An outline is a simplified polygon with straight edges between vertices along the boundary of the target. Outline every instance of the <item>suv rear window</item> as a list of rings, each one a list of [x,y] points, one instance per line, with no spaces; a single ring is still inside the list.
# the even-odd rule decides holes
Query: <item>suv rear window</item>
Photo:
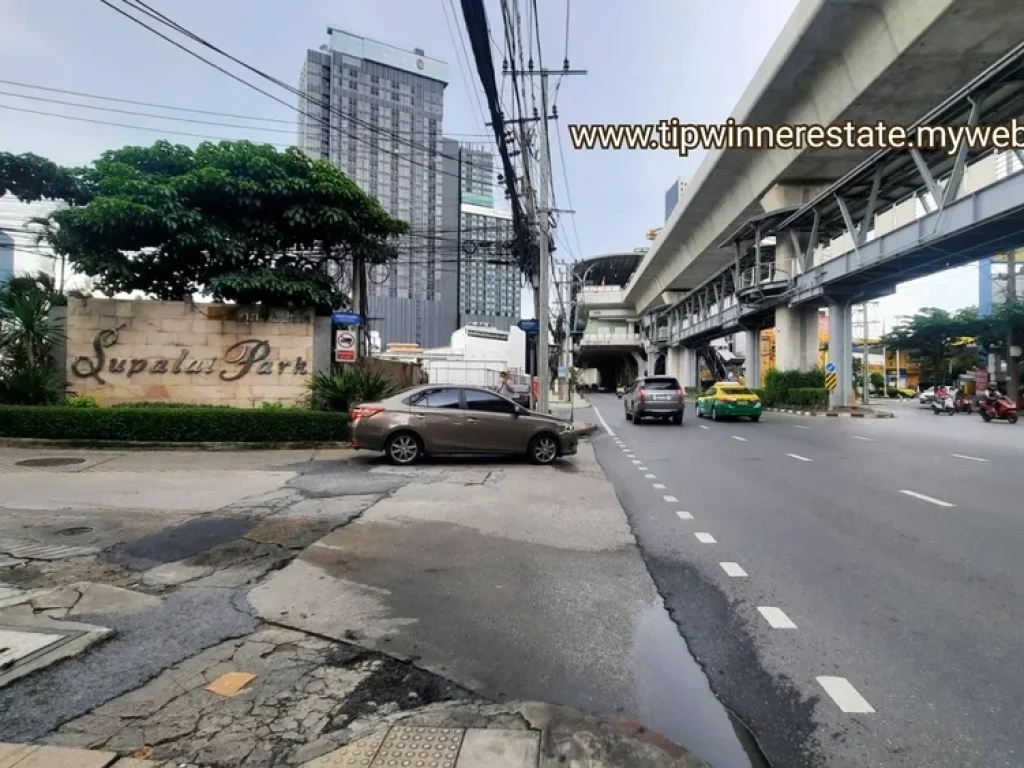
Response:
[[[675,378],[659,378],[655,379],[645,379],[641,387],[648,390],[653,390],[672,391],[681,389],[679,383]]]

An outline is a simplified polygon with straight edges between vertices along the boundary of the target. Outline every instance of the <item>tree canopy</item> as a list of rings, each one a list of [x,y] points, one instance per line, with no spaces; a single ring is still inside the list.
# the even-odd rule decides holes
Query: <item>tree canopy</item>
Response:
[[[23,202],[33,202],[43,199],[63,200],[73,204],[81,204],[91,199],[91,191],[83,180],[81,169],[66,169],[45,158],[30,153],[19,155],[0,152],[0,197],[11,194]]]
[[[293,147],[283,151],[245,141],[200,144],[196,149],[161,141],[148,148],[131,146],[106,152],[90,167],[70,172],[36,158],[30,163],[7,162],[17,173],[0,171],[0,189],[65,198],[75,205],[54,212],[50,243],[56,252],[65,255],[76,270],[95,279],[96,288],[108,294],[139,291],[154,298],[176,300],[199,292],[221,301],[330,310],[345,302],[329,269],[359,256],[372,265],[395,257],[395,238],[408,230],[407,224],[388,215],[379,203],[328,162],[314,160]]]
[[[972,343],[971,339],[978,333],[981,322],[974,307],[965,308],[952,313],[939,308],[925,307],[907,319],[905,324],[895,329],[885,337],[884,342],[888,348],[904,350],[928,365],[933,376],[943,372],[944,363],[956,355],[957,351]]]

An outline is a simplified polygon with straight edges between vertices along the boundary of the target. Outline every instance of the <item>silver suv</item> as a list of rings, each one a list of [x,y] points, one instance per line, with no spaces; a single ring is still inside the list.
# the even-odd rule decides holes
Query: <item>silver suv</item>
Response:
[[[682,425],[685,406],[684,399],[684,392],[677,379],[667,376],[649,376],[637,379],[632,386],[623,396],[626,419],[639,425],[645,417],[658,418],[668,421],[670,418],[675,425]]]

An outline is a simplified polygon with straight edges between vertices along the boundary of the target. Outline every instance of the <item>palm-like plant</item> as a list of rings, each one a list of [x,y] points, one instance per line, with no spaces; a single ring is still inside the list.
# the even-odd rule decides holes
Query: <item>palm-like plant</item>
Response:
[[[0,401],[22,404],[44,404],[58,401],[63,395],[62,377],[51,361],[51,349],[62,340],[63,334],[50,317],[50,310],[58,294],[51,278],[44,273],[36,276],[20,276],[10,279],[0,287]]]
[[[31,369],[48,362],[49,350],[63,338],[61,333],[49,316],[54,294],[52,279],[47,275],[41,274],[35,277],[16,277],[9,280],[0,290],[0,352],[4,352],[16,363],[22,363]]]

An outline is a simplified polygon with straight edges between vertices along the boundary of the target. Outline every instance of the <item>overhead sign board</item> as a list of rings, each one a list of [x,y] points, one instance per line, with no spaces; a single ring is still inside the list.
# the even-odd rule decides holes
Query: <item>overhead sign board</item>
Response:
[[[336,325],[360,325],[362,322],[362,316],[356,313],[337,311],[332,313],[332,323]]]
[[[539,333],[540,326],[539,325],[539,321],[535,319],[524,319],[517,322],[517,327],[524,332],[529,334],[532,333]]]
[[[335,362],[352,362],[356,360],[357,356],[357,341],[355,332],[346,330],[340,330],[336,332],[335,341]]]

